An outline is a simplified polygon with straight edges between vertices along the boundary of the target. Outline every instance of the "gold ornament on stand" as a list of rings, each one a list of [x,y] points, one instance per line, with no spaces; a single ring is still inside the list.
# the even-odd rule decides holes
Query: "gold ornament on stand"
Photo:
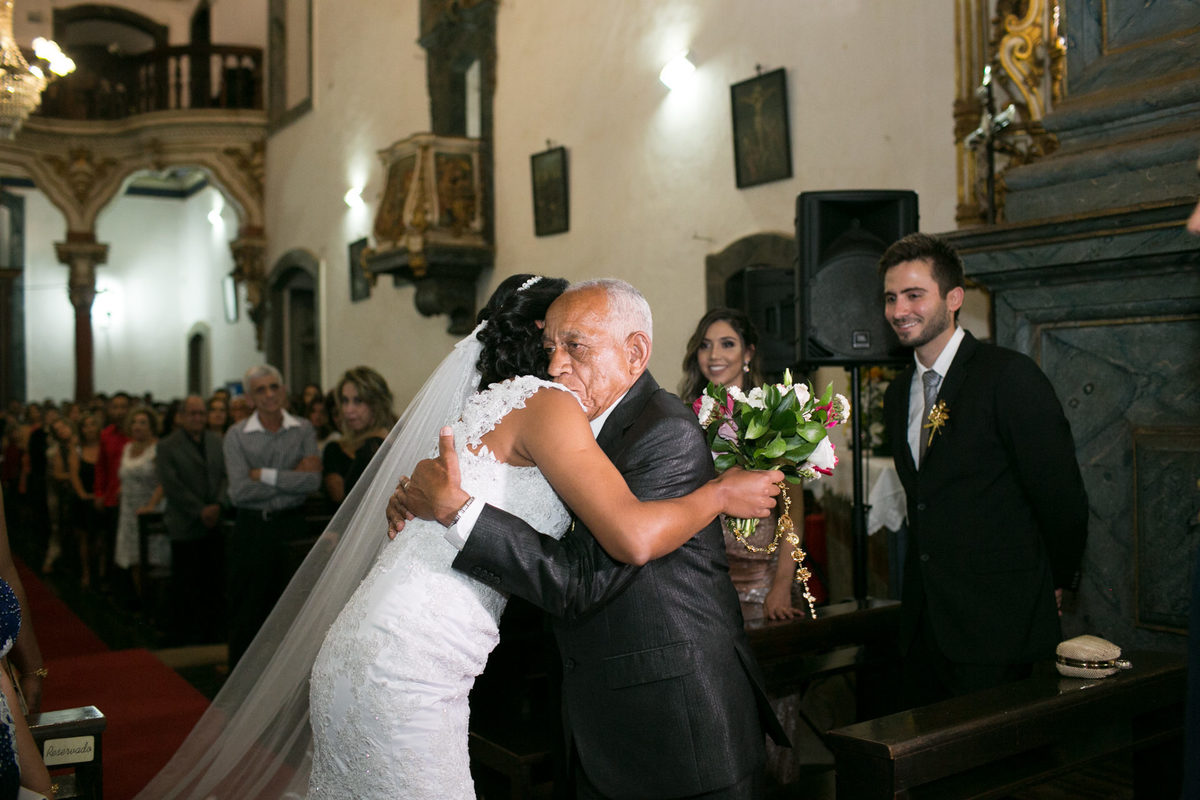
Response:
[[[726,517],[726,526],[738,541],[750,552],[771,554],[775,552],[781,539],[786,540],[792,547],[791,556],[797,565],[795,580],[803,585],[803,595],[809,607],[812,618],[816,620],[815,598],[811,593],[809,586],[811,571],[802,564],[807,557],[803,549],[793,521],[790,515],[791,501],[786,480],[778,484],[783,500],[783,509],[778,519],[774,538],[771,543],[763,547],[752,545],[747,539],[743,527]]]

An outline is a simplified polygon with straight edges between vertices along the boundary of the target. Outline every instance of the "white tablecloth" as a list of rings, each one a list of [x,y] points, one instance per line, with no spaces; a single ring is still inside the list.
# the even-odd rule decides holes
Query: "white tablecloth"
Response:
[[[897,473],[890,459],[871,459],[868,463],[868,478],[870,485],[868,500],[869,508],[867,522],[867,534],[872,534],[882,529],[899,530],[906,518],[906,495]]]

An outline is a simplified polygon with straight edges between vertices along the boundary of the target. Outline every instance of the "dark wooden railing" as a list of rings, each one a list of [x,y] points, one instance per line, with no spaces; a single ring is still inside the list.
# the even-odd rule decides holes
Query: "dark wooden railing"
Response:
[[[261,48],[217,45],[167,47],[136,55],[108,59],[102,71],[82,66],[74,73],[54,82],[45,90],[39,115],[50,118],[112,120],[148,112],[204,108],[263,109],[263,61]]]

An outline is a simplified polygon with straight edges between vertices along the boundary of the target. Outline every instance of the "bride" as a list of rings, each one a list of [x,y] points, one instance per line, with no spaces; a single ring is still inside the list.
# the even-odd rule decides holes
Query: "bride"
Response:
[[[298,572],[240,664],[179,751],[137,798],[299,798],[309,798],[474,797],[467,751],[467,696],[498,638],[497,623],[506,598],[449,567],[456,552],[429,523],[416,523],[391,545],[382,534],[384,511],[397,477],[435,451],[438,430],[449,423],[455,428],[464,485],[483,500],[522,517],[546,535],[561,536],[571,520],[554,487],[577,509],[608,551],[617,554],[638,550],[653,557],[672,551],[723,510],[738,516],[765,516],[774,492],[765,478],[731,470],[685,498],[641,503],[630,493],[619,473],[597,448],[579,401],[563,388],[542,379],[547,365],[539,327],[551,302],[566,288],[566,281],[519,274],[504,280],[480,315],[480,327],[458,345],[421,390]],[[565,461],[549,457],[549,446],[581,451],[571,462],[575,477],[539,471],[537,464]],[[576,497],[584,486],[605,499]]]

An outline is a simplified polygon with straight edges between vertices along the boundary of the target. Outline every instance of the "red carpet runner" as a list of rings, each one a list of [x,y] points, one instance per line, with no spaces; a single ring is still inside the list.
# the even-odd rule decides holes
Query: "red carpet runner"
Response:
[[[42,708],[47,711],[94,704],[109,721],[103,739],[104,800],[129,800],[168,761],[208,705],[208,699],[145,649],[111,652],[31,571],[18,564],[38,638],[49,674],[45,684]]]

